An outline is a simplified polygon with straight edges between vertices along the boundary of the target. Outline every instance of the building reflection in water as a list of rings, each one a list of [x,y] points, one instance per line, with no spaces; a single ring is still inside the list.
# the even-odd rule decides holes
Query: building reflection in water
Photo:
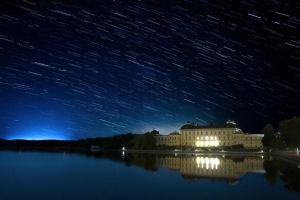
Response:
[[[217,157],[196,156],[194,157],[157,157],[157,167],[162,168],[168,168],[172,170],[180,171],[182,177],[188,181],[191,181],[199,179],[203,179],[224,180],[232,184],[237,184],[243,175],[250,172],[264,172],[263,163],[263,159],[260,157]]]

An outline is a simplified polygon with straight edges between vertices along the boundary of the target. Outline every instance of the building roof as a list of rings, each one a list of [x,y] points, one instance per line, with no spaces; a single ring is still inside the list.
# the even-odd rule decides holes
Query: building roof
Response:
[[[251,136],[264,137],[264,134],[250,134]]]
[[[155,128],[149,133],[154,134],[159,134],[159,130],[158,132]]]
[[[183,129],[202,129],[219,128],[238,128],[238,127],[234,122],[229,120],[229,121],[226,122],[226,124],[220,125],[218,125],[211,123],[208,125],[199,125],[194,123],[190,123],[189,121],[184,125],[181,127],[181,131]]]

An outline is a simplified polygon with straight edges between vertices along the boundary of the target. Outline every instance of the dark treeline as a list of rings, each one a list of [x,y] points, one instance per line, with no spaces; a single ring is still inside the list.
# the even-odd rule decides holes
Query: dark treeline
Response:
[[[286,119],[279,123],[279,125],[275,130],[271,124],[267,124],[261,131],[264,136],[262,139],[263,146],[266,148],[276,150],[285,149],[300,148],[300,117],[294,117],[290,119]]]
[[[154,134],[150,132],[143,134],[131,134],[133,133],[122,134],[110,137],[104,138],[99,137],[97,138],[91,138],[76,140],[8,140],[0,139],[0,148],[26,149],[51,149],[55,150],[82,149],[90,149],[92,145],[99,148],[104,149],[121,149],[124,147],[127,149],[145,150],[152,149],[156,149]]]

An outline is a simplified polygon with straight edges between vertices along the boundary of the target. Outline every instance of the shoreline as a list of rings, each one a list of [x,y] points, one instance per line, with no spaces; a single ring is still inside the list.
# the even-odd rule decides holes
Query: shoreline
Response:
[[[133,150],[127,149],[129,150],[116,150],[119,151],[127,153],[136,153],[155,154],[167,154],[171,155],[175,154],[180,155],[202,155],[200,154],[211,155],[215,154],[220,155],[227,154],[234,155],[232,154],[241,155],[260,155],[264,153],[260,152],[256,152],[238,151],[185,151],[177,150],[179,151],[169,150]]]
[[[300,154],[295,153],[297,152],[289,151],[278,151],[276,152],[270,152],[269,155],[281,160],[289,162],[296,164],[298,164],[299,167],[300,165]]]
[[[225,151],[196,151],[188,150],[184,151],[180,150],[137,150],[127,149],[123,150],[119,149],[96,149],[77,147],[78,148],[54,147],[49,148],[49,147],[34,146],[12,147],[0,147],[0,151],[28,151],[51,152],[55,152],[74,153],[95,154],[98,152],[113,152],[141,154],[152,154],[161,155],[184,156],[202,156],[200,155],[207,156],[268,156],[288,162],[292,162],[296,164],[300,164],[300,155],[295,152],[291,151],[278,151],[272,152],[250,151],[241,151],[237,150]]]

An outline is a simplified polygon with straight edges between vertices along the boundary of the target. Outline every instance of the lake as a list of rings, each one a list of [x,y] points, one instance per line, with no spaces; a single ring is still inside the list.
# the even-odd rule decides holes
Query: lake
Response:
[[[169,155],[137,154],[117,152],[100,152],[80,154],[75,153],[20,151],[1,151],[0,152],[0,200],[13,199],[173,199],[272,199],[300,199],[300,170],[297,165],[269,157],[256,156],[246,157],[222,154],[216,155],[201,154],[195,155]]]

